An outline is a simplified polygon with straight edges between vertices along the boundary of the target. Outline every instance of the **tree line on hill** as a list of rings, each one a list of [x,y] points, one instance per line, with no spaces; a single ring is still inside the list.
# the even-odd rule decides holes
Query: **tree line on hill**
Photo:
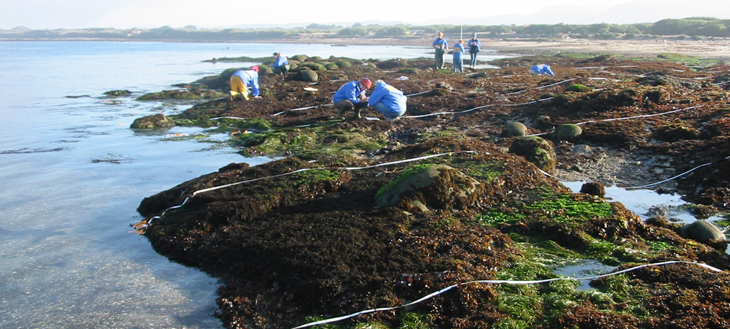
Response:
[[[604,39],[681,38],[701,39],[730,37],[730,20],[705,17],[692,17],[680,19],[665,19],[653,23],[615,24],[603,23],[582,25],[576,24],[487,25],[435,25],[423,26],[401,25],[365,25],[356,23],[348,27],[336,25],[311,24],[302,28],[199,29],[191,25],[181,28],[174,28],[167,26],[149,29],[132,28],[128,29],[101,28],[37,30],[19,27],[8,30],[0,30],[0,39],[11,40],[71,40],[75,39],[143,41],[160,40],[202,42],[201,41],[223,42],[240,41],[266,41],[280,39],[295,39],[303,37],[332,38],[412,38],[417,39],[434,36],[437,31],[442,31],[448,35],[463,33],[469,37],[473,31],[479,33],[480,38],[577,38]]]

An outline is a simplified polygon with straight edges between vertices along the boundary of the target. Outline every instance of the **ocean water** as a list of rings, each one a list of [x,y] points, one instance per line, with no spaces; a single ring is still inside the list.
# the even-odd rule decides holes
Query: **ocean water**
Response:
[[[337,56],[380,59],[430,57],[429,48],[386,46],[275,45],[259,44],[89,42],[30,42],[0,42],[0,187],[0,328],[220,328],[221,324],[214,315],[217,281],[196,269],[184,267],[155,253],[146,239],[130,232],[130,225],[142,220],[135,210],[142,199],[233,162],[245,162],[254,165],[271,160],[267,158],[244,158],[220,142],[226,136],[212,136],[200,139],[175,140],[168,137],[172,134],[196,135],[201,130],[194,128],[174,128],[168,131],[137,133],[128,127],[135,118],[157,113],[174,114],[187,109],[190,105],[162,102],[141,102],[134,99],[145,93],[171,89],[172,84],[192,82],[204,76],[215,75],[230,67],[240,67],[257,63],[203,63],[208,59],[224,57],[265,57],[276,51],[322,57]],[[103,93],[112,90],[130,90],[134,97],[108,98]]]

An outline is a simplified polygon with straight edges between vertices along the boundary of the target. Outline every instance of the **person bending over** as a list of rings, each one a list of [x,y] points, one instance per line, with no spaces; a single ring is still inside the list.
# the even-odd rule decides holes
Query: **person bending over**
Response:
[[[235,99],[240,95],[245,101],[250,99],[248,88],[251,88],[251,95],[255,98],[260,98],[259,83],[259,78],[258,74],[259,68],[258,66],[253,66],[249,69],[236,71],[231,77],[229,81],[230,85],[230,91],[228,96],[228,100],[231,101]]]
[[[346,83],[340,87],[333,97],[334,106],[338,111],[338,118],[342,118],[347,111],[354,110],[355,112],[355,117],[360,119],[361,115],[360,112],[363,107],[367,106],[368,98],[365,93],[371,86],[372,84],[370,80],[364,77],[357,81],[351,81]]]
[[[381,80],[377,80],[374,85],[375,85],[374,89],[369,98],[368,102],[368,106],[376,109],[386,117],[385,121],[394,121],[401,117],[406,111],[407,96],[404,95],[403,92],[388,84]]]

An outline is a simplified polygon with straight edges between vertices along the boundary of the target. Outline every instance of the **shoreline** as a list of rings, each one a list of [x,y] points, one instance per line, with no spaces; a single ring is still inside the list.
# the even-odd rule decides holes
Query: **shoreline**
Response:
[[[730,39],[704,40],[685,40],[663,39],[637,40],[605,40],[583,39],[548,39],[544,40],[526,39],[493,39],[486,38],[481,39],[484,50],[524,55],[536,55],[540,54],[553,55],[566,52],[596,55],[607,54],[615,54],[630,57],[654,57],[666,53],[720,60],[730,61]],[[114,42],[166,42],[199,43],[262,43],[313,44],[329,44],[335,46],[362,45],[373,45],[415,47],[430,47],[432,40],[424,38],[416,39],[381,38],[305,38],[295,39],[255,40],[233,40],[200,41],[178,40],[128,40],[71,38],[67,39],[16,39],[0,38],[0,41],[81,41]],[[448,39],[452,44],[454,39]]]

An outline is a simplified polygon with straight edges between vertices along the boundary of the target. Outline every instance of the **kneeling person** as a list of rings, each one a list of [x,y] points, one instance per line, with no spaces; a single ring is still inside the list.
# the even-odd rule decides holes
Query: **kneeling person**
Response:
[[[388,84],[381,80],[377,80],[375,83],[375,88],[369,98],[368,102],[368,106],[374,108],[386,116],[386,121],[392,121],[397,119],[403,115],[406,111],[407,96],[404,95],[403,92]]]
[[[334,106],[338,111],[338,117],[341,119],[346,111],[355,110],[355,117],[360,118],[360,110],[368,105],[368,97],[366,97],[365,92],[370,88],[372,84],[370,80],[366,78],[362,78],[358,81],[351,81],[340,87],[333,97]]]

